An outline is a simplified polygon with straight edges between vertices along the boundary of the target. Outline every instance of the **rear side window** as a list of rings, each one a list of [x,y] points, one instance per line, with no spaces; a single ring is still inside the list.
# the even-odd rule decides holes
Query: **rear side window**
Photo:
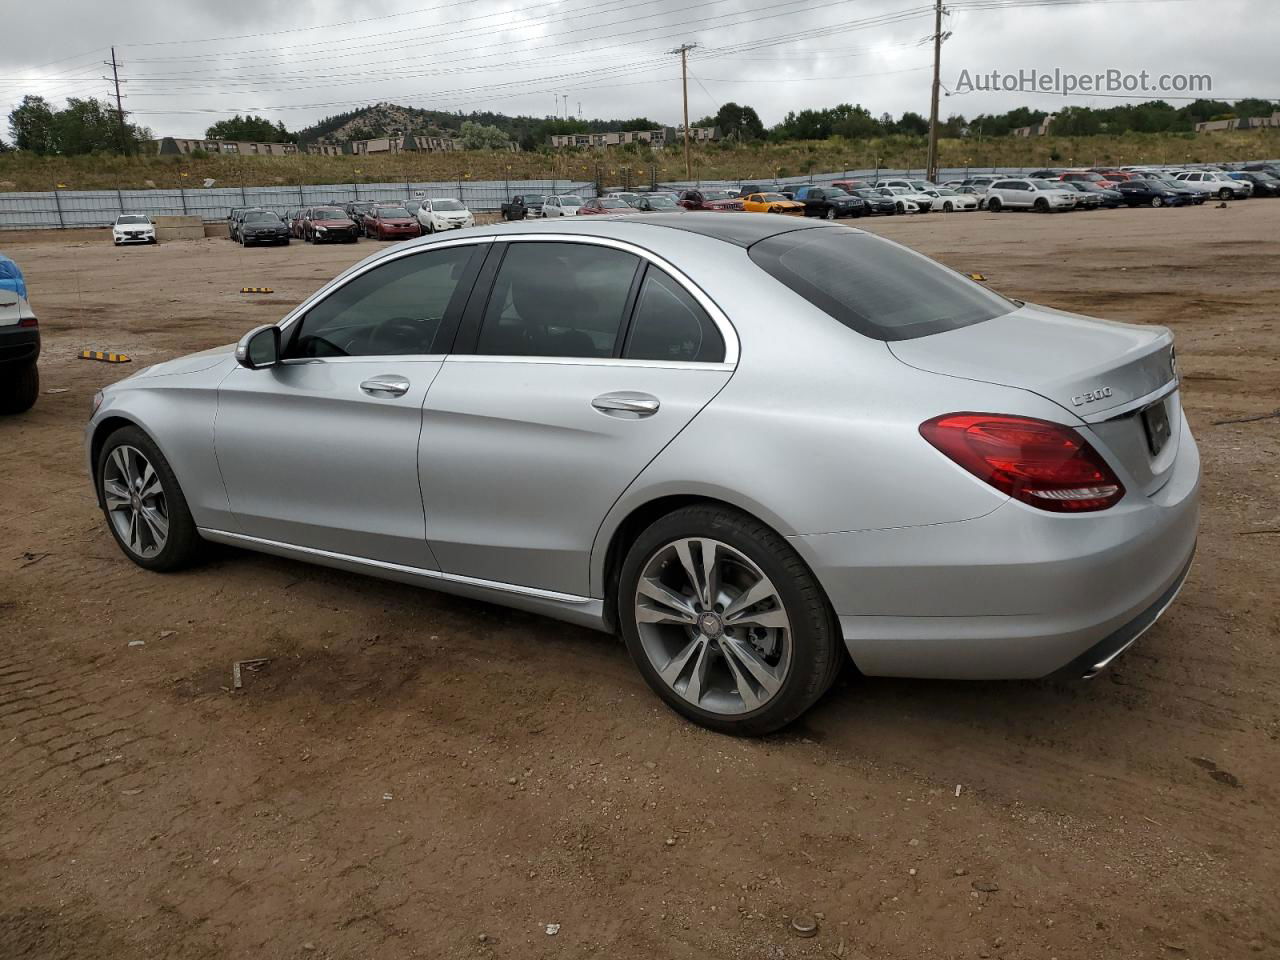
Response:
[[[623,355],[631,360],[722,362],[724,358],[724,341],[719,331],[706,313],[683,287],[658,268],[650,266],[641,287]]]
[[[485,355],[599,358],[614,356],[632,283],[641,261],[634,255],[611,248],[587,244],[551,242],[516,242],[509,245],[495,279],[482,324],[476,353]]]
[[[888,341],[905,340],[972,325],[1013,312],[1014,304],[955,272],[909,250],[875,236],[846,228],[797,230],[757,242],[749,250],[749,257],[770,275],[844,325],[871,338]]]

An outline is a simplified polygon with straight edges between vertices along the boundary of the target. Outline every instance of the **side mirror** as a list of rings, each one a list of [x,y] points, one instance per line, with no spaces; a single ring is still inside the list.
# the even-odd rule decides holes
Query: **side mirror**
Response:
[[[237,362],[243,367],[253,370],[276,366],[280,361],[281,342],[280,329],[274,325],[263,325],[252,330],[243,336],[237,344],[235,354]]]

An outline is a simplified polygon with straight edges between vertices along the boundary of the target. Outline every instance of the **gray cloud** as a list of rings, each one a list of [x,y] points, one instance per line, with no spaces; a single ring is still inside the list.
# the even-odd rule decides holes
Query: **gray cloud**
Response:
[[[570,112],[588,117],[646,117],[672,124],[680,118],[678,59],[665,52],[686,39],[700,45],[690,59],[690,114],[698,118],[730,100],[754,105],[768,124],[792,109],[857,101],[875,113],[928,112],[931,18],[925,0],[563,0],[436,0],[407,14],[403,0],[376,0],[355,6],[330,0],[285,6],[238,0],[170,0],[162,4],[105,4],[92,0],[67,0],[6,10],[6,34],[15,40],[0,47],[0,108],[6,115],[24,93],[39,93],[59,102],[66,96],[106,96],[108,45],[116,43],[130,112],[157,133],[192,137],[221,117],[252,110],[295,128],[378,99],[431,108],[550,115],[558,94],[567,94]],[[1274,38],[1280,19],[1274,0],[1218,0],[1209,11],[1201,3],[1105,2],[1056,8],[960,9],[946,20],[952,35],[944,47],[943,84],[953,89],[962,72],[1048,70],[1210,74],[1215,98],[1280,97],[1274,73]],[[972,92],[945,97],[942,114],[998,112],[1023,104],[1051,110],[1068,103],[1099,105],[1124,102],[1111,97]],[[922,14],[883,21],[903,11]]]

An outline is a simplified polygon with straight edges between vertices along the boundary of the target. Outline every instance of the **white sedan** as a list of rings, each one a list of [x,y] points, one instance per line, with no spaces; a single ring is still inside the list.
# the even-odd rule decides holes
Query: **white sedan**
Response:
[[[963,211],[976,211],[979,207],[978,199],[974,195],[960,192],[954,189],[945,187],[922,191],[933,199],[932,209],[944,212]]]
[[[584,201],[579,195],[561,195],[547,197],[543,205],[543,218],[565,216],[575,216],[583,205]]]
[[[894,197],[900,213],[920,212],[927,212],[933,207],[935,200],[933,196],[918,190],[901,186],[888,186],[879,188],[882,195]]]
[[[117,246],[133,243],[152,244],[156,243],[155,228],[153,223],[147,215],[120,215],[113,224],[112,231],[113,243]]]
[[[460,201],[452,198],[432,198],[422,200],[416,216],[425,233],[433,233],[475,226],[474,214]]]

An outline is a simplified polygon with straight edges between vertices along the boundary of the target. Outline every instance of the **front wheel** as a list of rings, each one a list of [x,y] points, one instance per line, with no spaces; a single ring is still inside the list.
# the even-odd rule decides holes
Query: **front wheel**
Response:
[[[953,207],[952,203],[948,201],[949,202],[944,203],[943,208],[943,213],[949,213],[953,212]]]
[[[897,202],[895,206],[895,212],[899,214],[905,213],[905,205],[901,202]]]
[[[199,554],[202,544],[181,489],[169,464],[149,436],[137,427],[129,426],[116,431],[109,436],[98,456],[96,478],[109,530],[122,550],[134,563],[149,570],[167,572],[189,565]]]
[[[1219,198],[1224,201],[1232,199],[1234,195],[1232,191],[1228,188],[1222,188],[1218,194]]]
[[[1156,196],[1151,199],[1151,205],[1154,209],[1163,206],[1164,202],[1162,198],[1158,196]]]
[[[682,508],[658,520],[638,537],[623,562],[618,593],[618,612],[624,640],[647,683],[673,709],[702,726],[728,734],[758,736],[780,729],[806,711],[830,687],[842,662],[838,631],[826,598],[807,566],[785,539],[755,519],[728,507],[707,505]]]
[[[1043,198],[1038,198],[1034,204],[1034,210],[1038,213],[1045,213],[1049,212],[1049,203]]]
[[[825,219],[829,221],[833,221],[837,219],[837,213],[836,208],[832,207],[825,210]]]
[[[39,394],[39,377],[37,361],[32,360],[6,367],[0,366],[0,413],[13,414],[25,412],[35,404]]]
[[[987,211],[995,213],[1001,211],[1002,203],[999,197],[992,197],[987,202]]]

